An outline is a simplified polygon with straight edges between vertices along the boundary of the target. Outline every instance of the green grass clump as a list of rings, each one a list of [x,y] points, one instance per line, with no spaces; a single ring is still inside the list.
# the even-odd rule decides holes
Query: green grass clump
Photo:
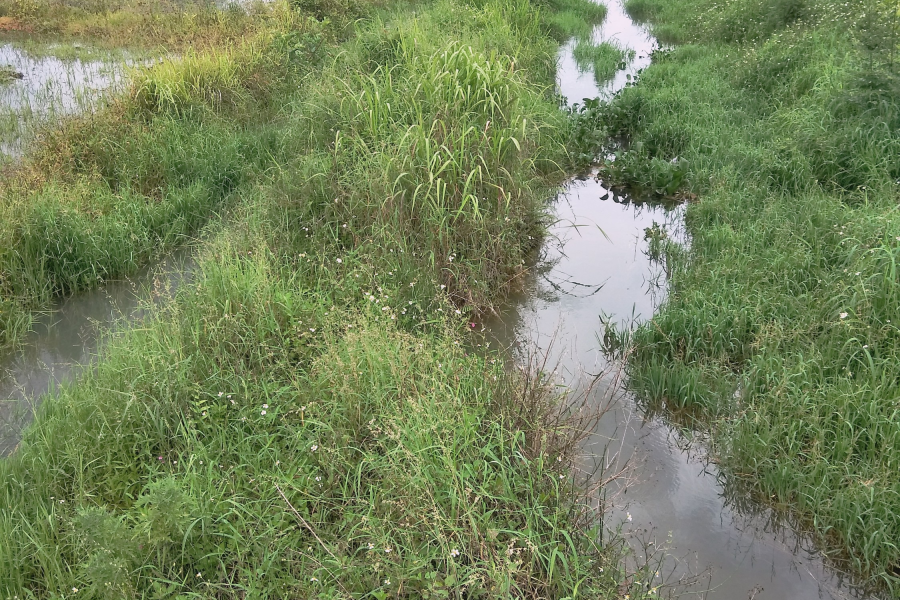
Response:
[[[268,29],[280,19],[281,2],[249,2],[246,9],[238,5],[195,0],[176,1],[172,0],[122,0],[113,2],[70,0],[0,0],[0,18],[7,19],[0,27],[4,37],[12,41],[24,43],[41,52],[56,54],[52,46],[61,41],[69,44],[60,45],[60,51],[65,53],[73,40],[106,49],[127,48],[143,52],[181,52],[187,50],[213,49],[233,45],[243,39],[253,37]]]
[[[0,65],[0,85],[11,82],[17,78],[17,72],[11,67],[4,65]]]
[[[128,93],[97,114],[76,117],[46,131],[23,163],[10,169],[0,188],[0,295],[5,299],[0,316],[0,345],[17,340],[28,325],[27,311],[58,295],[90,288],[107,279],[127,275],[195,233],[206,220],[255,180],[286,148],[276,121],[288,89],[297,89],[292,79],[316,67],[321,59],[313,54],[334,40],[330,28],[285,6],[278,26],[229,49],[196,53],[137,70]]]
[[[625,62],[633,57],[634,52],[622,49],[614,43],[606,42],[596,44],[587,39],[579,39],[573,50],[573,55],[580,69],[587,71],[591,70],[597,83],[601,85],[614,77],[616,72],[624,67]]]
[[[894,266],[900,238],[897,198],[900,105],[891,44],[871,44],[871,27],[889,25],[892,17],[865,5],[857,15],[845,15],[837,4],[822,2],[641,2],[639,10],[653,17],[653,26],[686,43],[658,56],[636,85],[625,90],[605,114],[613,133],[629,136],[631,144],[608,170],[643,184],[664,173],[667,165],[682,164],[682,185],[701,199],[685,213],[691,248],[668,245],[671,293],[660,313],[636,334],[637,349],[630,367],[634,383],[652,402],[698,419],[711,429],[724,466],[757,496],[785,510],[814,531],[828,552],[871,582],[886,585],[896,593],[900,571],[900,487],[895,382],[898,376],[898,283]]]
[[[203,261],[201,281],[159,320],[118,340],[106,353],[98,370],[47,403],[16,454],[0,464],[3,545],[0,549],[0,590],[7,594],[67,595],[73,587],[92,597],[215,592],[226,597],[312,597],[337,594],[406,597],[476,594],[488,597],[563,597],[580,586],[585,593],[612,591],[617,565],[595,544],[588,520],[584,533],[574,528],[585,509],[574,502],[572,483],[556,458],[567,451],[545,421],[554,411],[546,390],[530,393],[493,358],[465,354],[451,330],[415,335],[399,330],[379,306],[364,300],[349,310],[331,308],[328,286],[357,284],[354,274],[369,270],[365,261],[348,260],[332,275],[315,266],[281,271],[263,251],[251,256],[219,244],[216,257]],[[318,294],[309,283],[327,288]]]

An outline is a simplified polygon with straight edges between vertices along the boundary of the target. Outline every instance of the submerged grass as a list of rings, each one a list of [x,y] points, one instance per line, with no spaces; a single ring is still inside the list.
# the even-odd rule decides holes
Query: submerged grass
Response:
[[[640,582],[621,573],[617,541],[600,544],[602,522],[571,473],[577,441],[586,429],[543,374],[506,369],[498,354],[471,351],[468,320],[505,298],[544,231],[544,199],[568,167],[569,123],[552,92],[555,48],[544,11],[524,0],[437,1],[410,11],[402,7],[362,20],[350,41],[325,46],[306,29],[291,29],[240,55],[194,56],[137,78],[130,97],[98,123],[80,120],[50,138],[31,166],[49,199],[27,222],[41,277],[73,288],[94,276],[116,248],[141,249],[190,229],[183,214],[203,219],[225,198],[232,197],[230,216],[207,226],[210,240],[200,255],[197,281],[137,328],[111,341],[93,371],[44,401],[18,449],[0,467],[0,595],[44,598],[199,597],[618,598],[621,593],[644,594]],[[255,55],[264,66],[276,57],[320,66],[315,70],[283,71],[285,86],[258,85]],[[155,222],[162,232],[140,238]]]
[[[900,286],[895,267],[900,231],[897,197],[900,110],[894,54],[897,38],[890,35],[896,15],[877,3],[861,3],[848,12],[838,3],[734,0],[693,3],[632,0],[628,11],[652,19],[655,31],[682,44],[657,56],[636,87],[627,88],[606,113],[613,133],[629,135],[631,144],[612,172],[642,183],[669,175],[681,178],[701,199],[687,208],[686,221],[691,240],[689,250],[669,243],[667,257],[672,293],[659,315],[637,332],[632,380],[651,401],[692,414],[711,427],[724,465],[763,499],[793,513],[818,535],[824,546],[870,582],[885,585],[897,596],[900,573],[900,456],[897,393],[900,308],[895,300]]]
[[[18,74],[12,67],[5,65],[0,65],[0,85],[10,82],[18,78]]]

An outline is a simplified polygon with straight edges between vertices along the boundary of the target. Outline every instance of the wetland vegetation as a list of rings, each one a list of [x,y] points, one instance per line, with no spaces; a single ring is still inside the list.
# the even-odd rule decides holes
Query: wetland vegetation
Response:
[[[605,81],[631,56],[622,46],[592,38],[607,9],[586,0],[435,0],[422,4],[328,0],[256,3],[0,0],[0,35],[36,55],[68,60],[112,52],[154,61],[130,67],[128,82],[96,110],[43,124],[24,157],[2,166],[0,185],[0,347],[20,342],[34,312],[52,300],[134,272],[175,247],[197,239],[196,277],[129,330],[111,338],[93,368],[43,401],[17,449],[0,463],[0,596],[21,598],[222,597],[406,597],[639,598],[654,594],[645,575],[622,571],[623,540],[601,536],[603,518],[575,470],[578,444],[592,416],[571,407],[544,372],[510,369],[470,331],[517,289],[548,228],[547,201],[567,175],[598,162],[603,179],[655,197],[687,198],[688,248],[653,228],[651,250],[664,261],[672,290],[658,316],[628,335],[630,386],[684,425],[709,431],[713,452],[731,478],[808,529],[836,560],[897,596],[900,561],[900,427],[896,388],[900,347],[898,295],[900,128],[896,7],[876,0],[847,4],[828,0],[631,0],[626,7],[670,46],[609,105],[597,99],[563,111],[553,87],[557,46],[569,42],[579,66]],[[13,73],[0,70],[0,86],[14,86]]]

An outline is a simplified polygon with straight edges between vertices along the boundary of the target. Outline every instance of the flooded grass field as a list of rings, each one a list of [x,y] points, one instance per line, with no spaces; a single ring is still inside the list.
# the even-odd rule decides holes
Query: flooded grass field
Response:
[[[558,2],[537,11],[529,2],[495,0],[480,6],[445,0],[420,12],[358,5],[286,3],[205,6],[191,35],[227,47],[150,61],[166,32],[150,28],[134,57],[107,60],[29,51],[14,41],[0,47],[0,147],[9,171],[28,175],[3,189],[6,214],[0,256],[0,327],[31,314],[0,361],[0,537],[0,592],[50,598],[217,592],[221,597],[448,597],[845,599],[889,597],[891,574],[859,563],[856,538],[846,540],[852,561],[815,527],[801,509],[741,471],[745,448],[729,445],[708,420],[731,418],[709,390],[737,399],[759,388],[678,355],[654,371],[654,351],[673,340],[672,315],[683,306],[689,255],[709,248],[709,213],[696,179],[710,161],[658,119],[659,81],[680,46],[663,46],[618,3]],[[15,13],[0,0],[0,24],[74,45],[94,18]],[[93,25],[96,39],[110,44],[139,23],[186,28],[179,12],[145,13],[123,2],[118,25]],[[659,19],[665,8],[629,2],[630,14]],[[883,531],[864,550],[891,561]],[[470,352],[481,327],[496,350]],[[672,44],[689,41],[664,23],[656,31]],[[686,381],[664,370],[700,368],[705,374]],[[557,91],[575,111],[557,110],[552,81]],[[747,442],[747,423],[728,434]],[[850,324],[857,315],[847,308],[837,318]],[[236,43],[239,31],[260,35]]]
[[[38,131],[58,123],[61,118],[75,114],[90,114],[100,107],[104,92],[111,94],[121,91],[129,63],[121,61],[87,60],[76,59],[64,60],[51,56],[35,57],[11,44],[1,44],[0,49],[0,64],[16,75],[0,86],[0,163],[19,159]]]

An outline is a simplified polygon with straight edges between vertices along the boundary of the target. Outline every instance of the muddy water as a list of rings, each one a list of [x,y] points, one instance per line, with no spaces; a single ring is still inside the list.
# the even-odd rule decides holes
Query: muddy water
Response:
[[[627,482],[613,485],[607,492],[615,498],[609,513],[610,526],[622,525],[624,534],[634,542],[635,560],[640,563],[649,541],[664,557],[656,584],[694,578],[694,585],[675,587],[677,593],[693,592],[706,599],[832,599],[866,597],[827,565],[808,540],[780,522],[773,513],[734,494],[714,465],[705,458],[702,445],[688,442],[662,418],[644,419],[633,398],[623,393],[616,398],[586,447],[588,455],[615,452],[614,464],[632,464],[633,470]],[[575,392],[588,388],[593,376],[608,365],[600,350],[601,316],[621,325],[647,320],[665,296],[665,272],[648,254],[645,230],[656,225],[684,244],[683,208],[668,210],[659,206],[633,204],[609,192],[598,180],[572,181],[555,203],[556,222],[528,290],[491,326],[493,337],[501,342],[549,352],[562,380]],[[572,43],[561,48],[558,89],[571,103],[594,97],[609,97],[647,64],[655,43],[645,29],[632,23],[618,2],[610,2],[608,20],[594,33],[597,41],[612,39],[636,52],[634,61],[603,89],[597,89],[591,73],[580,73],[571,55]],[[593,391],[595,402],[608,402],[609,386],[599,385]]]
[[[94,359],[105,336],[120,327],[132,326],[141,319],[146,301],[165,302],[180,285],[192,280],[194,265],[190,249],[182,249],[156,266],[145,269],[130,278],[111,282],[99,289],[59,300],[44,314],[38,318],[33,330],[18,350],[0,356],[0,456],[5,456],[14,449],[42,396],[52,391],[59,385],[72,379]]]
[[[124,66],[120,63],[99,60],[85,61],[79,59],[65,60],[50,56],[37,58],[10,44],[0,45],[0,66],[9,66],[22,77],[0,85],[0,161],[21,155],[28,138],[34,127],[50,119],[78,112],[88,112],[95,109],[106,91],[118,87],[124,80]]]

